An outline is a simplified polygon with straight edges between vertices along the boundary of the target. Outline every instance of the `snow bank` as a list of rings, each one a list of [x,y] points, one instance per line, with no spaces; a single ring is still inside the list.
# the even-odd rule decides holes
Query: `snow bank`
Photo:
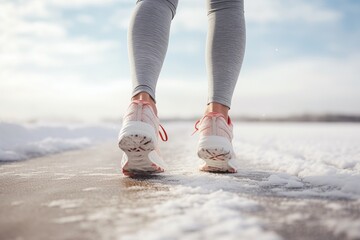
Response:
[[[111,139],[116,139],[117,131],[116,127],[107,125],[108,126],[76,126],[34,126],[5,123],[0,123],[0,162],[22,160],[60,152],[82,148],[103,141]]]
[[[320,196],[345,198],[349,197],[360,196],[360,125],[356,124],[298,124],[239,124],[235,131],[235,138],[234,145],[241,165],[254,169],[266,172],[270,175],[259,185],[265,187],[271,187],[280,194],[291,196]]]
[[[251,184],[254,190],[259,188],[265,192],[294,197],[356,198],[360,198],[360,124],[330,123],[251,123],[235,122],[233,145],[238,160],[239,172],[228,179],[229,183],[221,181],[222,188],[231,188],[246,192],[251,190]],[[195,174],[197,179],[192,179],[197,183],[203,176],[198,174],[198,163],[196,153],[197,137],[191,137],[193,123],[189,122],[164,124],[168,132],[169,141],[161,146],[164,158],[170,162],[169,167],[175,174]],[[237,183],[238,178],[248,179],[249,187]],[[210,180],[212,186],[220,187],[216,181]],[[182,161],[172,160],[175,156]]]

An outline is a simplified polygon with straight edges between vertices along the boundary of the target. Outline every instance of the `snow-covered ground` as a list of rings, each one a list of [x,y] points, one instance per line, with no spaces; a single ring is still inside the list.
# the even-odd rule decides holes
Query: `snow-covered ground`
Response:
[[[260,187],[270,188],[278,194],[295,197],[300,196],[313,196],[337,198],[358,198],[360,194],[360,124],[322,123],[235,123],[234,134],[234,147],[240,168],[239,174],[249,171],[262,172],[265,177]],[[179,168],[182,172],[186,165],[191,163],[190,170],[193,166],[193,161],[184,161],[184,159],[193,158],[197,138],[186,136],[185,132],[191,134],[191,123],[173,123],[168,126],[169,138],[169,143],[164,143],[166,153],[170,158],[174,151],[182,161],[180,161],[181,167],[177,163],[169,168]]]
[[[315,228],[314,232],[330,231],[333,239],[360,239],[360,212],[350,210],[360,206],[360,124],[290,123],[235,123],[234,136],[234,146],[240,168],[237,174],[229,175],[201,173],[197,170],[198,162],[195,155],[197,137],[190,137],[192,123],[173,123],[167,125],[169,142],[162,144],[164,158],[169,162],[169,171],[159,179],[152,179],[149,181],[171,188],[165,195],[173,195],[172,199],[139,211],[155,211],[159,219],[155,221],[147,228],[129,237],[131,239],[147,236],[154,239],[169,239],[173,236],[187,236],[183,239],[281,239],[281,237],[273,232],[264,230],[268,224],[283,231],[289,226],[290,236],[296,232],[296,224],[311,224],[304,229]],[[328,239],[329,235],[319,236],[309,234],[312,239]],[[167,231],[152,231],[156,226],[166,226]],[[296,239],[302,239],[301,229]],[[267,220],[262,219],[265,211]],[[353,215],[345,213],[352,211]]]
[[[22,160],[70,150],[78,149],[108,140],[114,140],[117,136],[117,129],[120,126],[108,125],[95,126],[67,125],[46,125],[16,124],[0,122],[0,163],[5,162]]]
[[[142,179],[133,179],[121,176],[119,169],[114,170],[114,166],[119,166],[121,153],[118,149],[109,157],[98,157],[102,154],[110,154],[108,150],[92,150],[98,154],[88,153],[102,166],[86,168],[86,164],[82,165],[82,169],[75,168],[69,164],[62,166],[56,177],[75,184],[78,179],[91,179],[96,177],[97,186],[84,186],[82,193],[94,196],[105,196],[100,206],[90,198],[80,197],[80,193],[69,199],[56,199],[43,204],[50,209],[63,209],[66,213],[53,220],[57,224],[78,224],[85,229],[97,229],[103,239],[352,239],[360,239],[360,124],[330,123],[235,123],[234,136],[234,146],[238,159],[239,171],[235,174],[211,174],[198,171],[199,161],[196,156],[197,136],[191,136],[193,129],[193,122],[167,122],[163,124],[169,135],[169,142],[162,142],[160,148],[169,167],[164,174]],[[12,140],[4,144],[7,140],[1,137],[1,149],[21,155],[27,152],[15,144],[20,136],[27,136],[27,141],[20,140],[27,146],[37,146],[48,137],[46,133],[53,133],[52,138],[79,142],[88,139],[75,147],[85,146],[105,140],[116,139],[117,131],[116,127],[105,127],[79,128],[57,127],[55,131],[50,127],[33,129],[10,125],[18,133],[23,131],[23,135],[12,135],[10,129],[5,136]],[[10,175],[22,177],[31,177],[21,173],[21,165],[3,166],[2,176]],[[41,165],[41,169],[28,169],[36,175],[39,171],[44,173],[46,166]],[[66,149],[54,143],[55,153]],[[88,164],[96,165],[87,157]],[[120,188],[118,195],[112,193]],[[39,137],[34,137],[33,133],[39,133]],[[51,165],[51,171],[55,171],[55,167]],[[110,186],[116,187],[109,191]],[[84,211],[83,206],[89,207]],[[84,180],[78,182],[83,184]]]
[[[238,158],[238,162],[241,167],[240,172],[244,169],[262,171],[267,174],[266,181],[261,183],[262,188],[270,187],[280,195],[295,196],[317,196],[341,198],[352,198],[360,195],[360,125],[335,123],[330,124],[316,123],[235,123],[234,136],[234,145]],[[15,161],[81,148],[106,141],[116,141],[118,130],[120,126],[112,125],[84,126],[36,126],[5,123],[0,123],[0,161]],[[176,152],[182,159],[192,158],[197,137],[191,137],[192,127],[192,122],[173,122],[165,124],[169,133],[170,139],[169,143],[164,143],[165,153],[172,155],[172,151]],[[183,171],[187,161],[181,161],[182,167],[170,162],[170,168],[179,167]]]
[[[278,188],[272,189],[280,194],[284,194],[295,197],[300,195],[348,198],[360,196],[360,125],[356,124],[318,124],[276,124],[254,125],[249,126],[245,125],[241,125],[237,128],[235,133],[237,137],[235,144],[239,157],[240,162],[243,164],[261,171],[266,171],[272,173],[262,185],[263,187],[270,186],[278,186]]]

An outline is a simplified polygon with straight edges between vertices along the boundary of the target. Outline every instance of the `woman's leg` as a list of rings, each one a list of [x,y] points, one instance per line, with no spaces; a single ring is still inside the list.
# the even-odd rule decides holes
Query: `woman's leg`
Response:
[[[231,105],[231,101],[233,93],[240,71],[245,50],[245,35],[244,4],[243,0],[207,0],[208,19],[207,56],[206,60],[209,83],[208,96],[208,104],[206,112],[217,112],[222,113],[227,119],[227,113]]]
[[[208,27],[207,50],[207,67],[209,82],[209,93],[208,105],[206,109],[204,117],[196,123],[195,127],[199,132],[198,155],[204,162],[200,169],[204,171],[215,172],[229,172],[233,173],[237,171],[236,156],[232,145],[233,133],[233,126],[228,114],[234,89],[238,78],[244,54],[245,44],[245,24],[244,17],[243,0],[207,0],[208,8]]]
[[[147,100],[151,102],[155,111],[155,93],[156,85],[163,63],[167,51],[169,36],[171,21],[175,14],[178,0],[138,0],[133,14],[128,33],[128,45],[133,87],[133,91],[132,93],[133,99]]]
[[[124,152],[121,163],[121,167],[124,174],[128,176],[132,176],[138,174],[146,174],[163,172],[166,164],[159,153],[159,139],[158,135],[160,128],[164,131],[160,136],[162,140],[167,141],[167,136],[160,124],[156,113],[155,100],[155,90],[157,81],[160,73],[167,49],[171,22],[175,14],[177,4],[177,0],[138,0],[132,18],[129,28],[128,37],[129,57],[132,75],[133,87],[133,94],[132,101],[123,118],[122,127],[119,133],[119,138],[118,145]]]

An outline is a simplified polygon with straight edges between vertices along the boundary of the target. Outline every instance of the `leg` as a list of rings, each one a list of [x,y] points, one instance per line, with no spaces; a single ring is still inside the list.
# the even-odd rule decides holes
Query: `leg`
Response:
[[[245,31],[244,8],[243,0],[207,0],[208,12],[208,22],[207,55],[207,69],[209,82],[208,99],[208,104],[206,112],[217,112],[221,113],[227,118],[231,103],[233,93],[240,71],[245,50]]]
[[[167,142],[167,134],[161,126],[156,113],[155,100],[155,91],[156,85],[167,50],[171,20],[174,16],[177,4],[177,0],[138,0],[129,29],[128,38],[129,54],[133,85],[133,94],[132,101],[123,119],[122,126],[119,135],[118,145],[124,152],[121,163],[122,170],[125,175],[130,176],[138,174],[150,174],[163,172],[166,165],[161,156],[158,145],[159,139],[158,135],[160,128],[164,131],[164,136],[160,134],[162,140]]]
[[[129,57],[131,68],[133,87],[133,99],[144,100],[150,101],[155,111],[155,93],[156,85],[163,63],[167,51],[168,43],[171,21],[175,14],[178,0],[138,0],[132,18],[129,28],[128,37],[128,41]]]
[[[208,0],[208,22],[209,26],[207,44],[207,66],[209,82],[209,94],[208,105],[204,116],[196,125],[196,129],[199,130],[200,136],[198,147],[198,155],[205,163],[199,168],[204,171],[215,172],[229,172],[233,173],[237,171],[236,156],[232,145],[233,133],[233,126],[228,115],[228,111],[230,107],[233,93],[240,70],[243,58],[245,46],[245,26],[243,10],[243,0]]]

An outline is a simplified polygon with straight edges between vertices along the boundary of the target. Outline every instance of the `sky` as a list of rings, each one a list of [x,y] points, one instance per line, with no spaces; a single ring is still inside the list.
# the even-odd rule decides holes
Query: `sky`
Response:
[[[127,32],[129,20],[136,0],[0,0],[0,121],[100,121],[121,119],[130,101],[131,93],[131,80],[127,48]],[[246,53],[232,102],[230,115],[271,116],[309,113],[318,114],[329,113],[360,114],[360,2],[355,0],[291,0],[274,0],[268,1],[250,0],[245,2],[245,13],[247,33]],[[172,25],[168,51],[157,86],[157,104],[160,117],[201,117],[207,100],[207,81],[205,59],[207,20],[205,0],[180,0]]]

